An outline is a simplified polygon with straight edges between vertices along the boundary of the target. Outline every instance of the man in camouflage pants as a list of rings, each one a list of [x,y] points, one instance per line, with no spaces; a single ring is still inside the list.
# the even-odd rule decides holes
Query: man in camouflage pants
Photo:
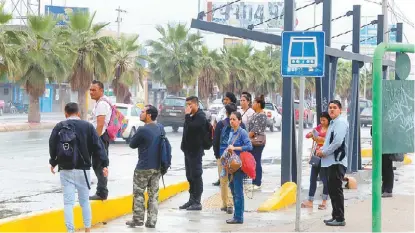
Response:
[[[141,111],[140,120],[144,122],[144,126],[138,128],[137,132],[131,140],[130,147],[134,149],[138,148],[139,159],[134,173],[133,188],[134,199],[133,202],[133,218],[131,221],[127,221],[126,224],[131,227],[142,226],[144,225],[145,208],[144,201],[144,193],[147,187],[148,195],[148,199],[147,220],[145,224],[146,228],[155,228],[155,227],[157,221],[158,205],[159,180],[161,176],[160,167],[160,163],[159,146],[161,138],[161,134],[165,131],[155,123],[158,113],[157,109],[154,106],[148,105]]]

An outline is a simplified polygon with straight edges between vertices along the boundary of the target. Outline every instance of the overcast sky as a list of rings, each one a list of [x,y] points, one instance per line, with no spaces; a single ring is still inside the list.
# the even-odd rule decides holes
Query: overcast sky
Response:
[[[197,17],[198,0],[104,0],[53,0],[53,5],[73,7],[87,7],[92,11],[96,11],[96,22],[110,22],[108,29],[115,31],[117,30],[117,22],[116,24],[117,13],[115,10],[119,6],[128,12],[122,15],[121,32],[139,34],[142,42],[149,39],[156,39],[159,37],[158,32],[154,29],[155,25],[160,24],[166,25],[169,22],[183,22],[190,25],[190,19]],[[382,12],[381,6],[370,2],[381,2],[381,0],[333,0],[333,10],[332,14],[333,18],[345,14],[348,10],[352,10],[353,4],[358,4],[362,5],[362,16],[376,16]],[[389,0],[390,4],[395,3],[397,12],[401,11],[412,23],[415,23],[415,0]],[[314,7],[309,7],[298,12],[297,16],[299,24],[295,30],[301,30],[310,27],[314,25]],[[332,34],[333,36],[345,31],[352,29],[352,17],[347,17],[332,23]],[[205,34],[205,40],[209,47],[216,48],[221,47],[223,43],[223,35],[208,34]],[[332,40],[332,46],[339,48],[342,44],[351,44],[351,33]],[[406,35],[403,42],[406,42],[406,37],[410,43],[415,43],[415,29],[404,23],[404,31]],[[322,20],[322,3],[316,9],[316,24],[320,24]],[[297,6],[301,6],[311,2],[311,0],[297,0]],[[52,2],[49,0],[41,0],[42,12],[44,11],[44,5],[48,5]],[[202,10],[206,10],[207,0],[201,0]],[[389,22],[396,23],[395,16],[389,15]],[[11,4],[11,0],[6,0],[6,7],[10,10]],[[256,0],[248,0],[245,2],[265,2]],[[264,45],[253,43],[257,47],[263,47]],[[362,17],[362,25],[366,22]],[[215,2],[227,2],[222,0]]]

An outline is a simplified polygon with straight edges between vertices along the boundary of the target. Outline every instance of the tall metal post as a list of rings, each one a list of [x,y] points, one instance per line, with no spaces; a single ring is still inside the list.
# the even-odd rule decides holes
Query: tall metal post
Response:
[[[283,78],[283,95],[282,106],[283,110],[282,117],[282,125],[283,123],[282,132],[281,161],[281,185],[287,182],[296,181],[296,170],[296,166],[295,159],[296,155],[295,144],[295,126],[293,110],[293,83],[292,78]],[[284,0],[284,30],[288,31],[292,31],[294,28],[294,0]]]
[[[383,42],[384,42],[384,33],[385,35],[384,26],[384,15],[378,15],[377,28],[377,43],[378,45]],[[387,77],[387,70],[385,66],[383,66],[383,79],[386,79]]]
[[[323,111],[327,111],[328,107],[328,103],[333,99],[333,90],[331,89],[330,68],[331,61],[329,56],[326,55],[325,64],[325,70],[324,74],[325,74],[323,79],[318,78],[317,77],[316,82],[318,82],[317,80],[320,80],[322,89],[322,101],[321,106],[319,110]],[[332,9],[332,0],[324,0],[323,3],[323,18],[322,20],[323,24],[322,28],[325,33],[325,42],[326,46],[331,46],[331,31]],[[319,121],[320,115],[321,114],[317,113],[317,121]]]
[[[403,23],[397,23],[396,34],[396,42],[398,43],[402,43],[403,39]],[[395,71],[395,80],[400,80],[400,78]],[[399,55],[399,52],[396,53],[396,59]]]
[[[360,113],[359,98],[359,74],[360,70],[359,63],[360,62],[352,60],[352,83],[351,110],[351,114],[349,118],[349,137],[348,168],[348,172],[357,172],[358,168],[358,158],[360,154],[359,148],[360,130],[360,122],[359,117]],[[353,53],[360,53],[360,41],[361,9],[361,5],[353,5],[353,38],[352,49]]]
[[[195,96],[198,97],[199,97],[199,77],[196,78],[195,92]],[[201,0],[198,0],[198,9],[197,13],[199,14],[201,11]],[[197,30],[198,34],[200,33],[200,30]]]

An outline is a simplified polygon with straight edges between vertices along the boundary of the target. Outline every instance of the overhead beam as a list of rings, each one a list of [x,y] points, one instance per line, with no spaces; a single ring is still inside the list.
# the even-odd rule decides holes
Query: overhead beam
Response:
[[[212,22],[208,22],[196,19],[192,19],[191,24],[191,28],[193,28],[225,35],[261,42],[270,44],[275,45],[281,45],[281,36],[273,34],[256,31],[252,31],[247,29],[224,25]],[[330,56],[342,58],[348,60],[354,60],[365,63],[373,63],[373,58],[369,56],[354,53],[326,46],[325,53]],[[390,60],[383,60],[383,65],[395,67],[395,62]]]

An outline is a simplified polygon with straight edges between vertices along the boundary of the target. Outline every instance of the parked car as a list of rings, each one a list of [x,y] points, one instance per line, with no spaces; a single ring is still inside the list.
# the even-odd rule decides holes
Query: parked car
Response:
[[[138,127],[143,126],[144,126],[144,124],[140,119],[141,109],[135,106],[135,105],[119,103],[115,103],[116,108],[125,116],[126,120],[126,125],[123,125],[124,131],[122,135],[118,135],[118,136],[126,141],[126,143],[129,143],[137,131]]]
[[[371,100],[363,99],[359,99],[359,105],[360,113],[366,108],[371,108],[373,105]],[[350,114],[351,110],[350,111],[350,107],[347,108],[347,113]],[[349,101],[348,106],[350,106],[350,102]]]
[[[215,100],[209,105],[209,109],[208,109],[212,116],[212,117],[216,116],[223,107],[222,99],[217,99]]]
[[[173,132],[177,132],[179,128],[184,125],[185,115],[186,97],[167,96],[159,105],[159,112],[158,123],[160,123],[166,127],[172,126]],[[208,120],[211,121],[211,114],[207,108],[199,101],[199,108],[204,111]]]
[[[305,102],[304,103],[304,113],[303,124],[304,128],[313,127],[314,121],[314,113],[310,106]],[[294,100],[295,119],[296,124],[300,123],[299,122],[299,108],[300,104],[299,100]]]
[[[0,116],[3,115],[5,108],[5,101],[4,100],[0,100]]]
[[[278,131],[281,131],[282,123],[282,117],[278,111],[277,107],[272,103],[265,103],[265,108],[264,110],[267,116],[267,127],[269,127],[271,132],[274,132],[275,127]]]
[[[362,127],[367,127],[368,125],[372,125],[372,107],[366,107],[368,108],[364,108],[362,112],[360,114],[360,123]]]

